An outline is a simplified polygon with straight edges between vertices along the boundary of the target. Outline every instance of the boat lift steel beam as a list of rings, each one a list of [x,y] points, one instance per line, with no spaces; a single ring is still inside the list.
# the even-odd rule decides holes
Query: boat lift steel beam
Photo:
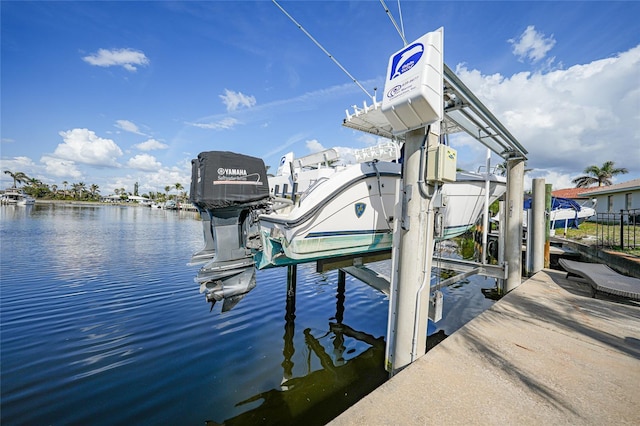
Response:
[[[483,264],[476,262],[466,260],[433,256],[433,266],[440,269],[449,269],[463,273],[474,272],[472,273],[487,277],[501,279],[506,279],[508,270],[506,263],[504,266],[496,265]],[[441,284],[442,287],[449,285],[447,284]],[[467,278],[465,277],[461,277],[458,279]],[[448,281],[448,279],[442,282]]]
[[[365,256],[361,255],[342,256],[338,258],[321,259],[317,261],[316,271],[322,273],[336,269],[343,271],[387,295],[389,294],[389,283],[387,278],[365,267],[366,264],[383,260],[391,259],[391,250],[385,250],[372,255]],[[452,270],[461,273],[455,276],[439,282],[431,287],[432,291],[441,289],[469,276],[476,275],[499,279],[506,279],[508,275],[508,267],[506,263],[502,266],[485,264],[462,259],[448,258],[433,255],[433,268]]]
[[[444,110],[446,118],[504,159],[520,158],[525,160],[527,151],[505,127],[455,74],[448,66],[444,63],[444,89],[445,105]]]
[[[362,266],[366,264],[389,259],[391,258],[391,250],[389,249],[365,255],[361,254],[353,255],[349,255],[332,258],[320,259],[316,261],[316,272],[323,273],[336,269],[340,269],[353,266]],[[479,268],[479,275],[494,278],[502,279],[506,278],[507,271],[502,266],[485,264],[468,260],[442,257],[433,255],[434,267],[442,269],[449,269],[461,272],[466,272],[475,268]]]

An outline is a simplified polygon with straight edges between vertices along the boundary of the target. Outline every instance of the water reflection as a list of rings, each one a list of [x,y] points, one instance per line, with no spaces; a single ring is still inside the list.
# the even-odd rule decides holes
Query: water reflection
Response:
[[[343,323],[345,295],[344,280],[339,280],[336,298],[336,315],[328,324],[325,333],[315,333],[308,327],[303,332],[305,345],[303,352],[307,354],[306,365],[306,374],[294,378],[295,330],[296,288],[295,275],[290,269],[287,295],[283,343],[282,381],[279,387],[262,392],[237,403],[235,407],[258,405],[237,416],[224,420],[224,425],[249,424],[301,424],[318,425],[325,424],[388,379],[388,373],[384,370],[385,344],[384,337],[379,337],[357,330]],[[358,354],[350,342],[355,342],[367,348]],[[321,368],[312,371],[313,360],[319,362]],[[207,424],[216,425],[215,421],[207,421]]]
[[[35,205],[18,206],[9,204],[11,205],[3,205],[0,209],[0,218],[14,220],[26,217],[31,216],[34,210]]]

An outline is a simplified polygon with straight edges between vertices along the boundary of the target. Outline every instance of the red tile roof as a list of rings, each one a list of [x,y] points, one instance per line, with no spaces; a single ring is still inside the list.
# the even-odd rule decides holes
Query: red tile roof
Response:
[[[552,196],[561,198],[580,199],[587,199],[600,194],[605,194],[630,190],[634,191],[640,189],[640,178],[608,186],[598,186],[586,188],[574,188],[560,189],[552,192]]]
[[[583,198],[590,198],[586,195],[581,195],[594,189],[595,188],[568,188],[566,189],[561,189],[552,191],[552,196],[560,198],[578,199]]]

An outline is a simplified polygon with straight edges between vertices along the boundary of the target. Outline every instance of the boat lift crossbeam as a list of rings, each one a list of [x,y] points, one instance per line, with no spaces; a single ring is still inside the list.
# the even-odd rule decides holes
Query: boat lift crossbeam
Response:
[[[361,255],[354,255],[342,256],[337,258],[321,259],[316,261],[316,269],[318,273],[323,273],[336,269],[343,270],[361,281],[382,292],[388,295],[389,289],[388,290],[389,283],[381,284],[381,276],[376,272],[372,272],[363,266],[367,264],[383,260],[387,260],[391,258],[391,251],[387,250],[378,253],[365,256]],[[496,265],[484,264],[468,260],[442,257],[433,255],[433,262],[435,268],[452,270],[458,272],[456,276],[448,278],[431,286],[431,291],[435,291],[453,284],[472,275],[478,275],[491,278],[502,279],[506,279],[508,272],[508,264]]]
[[[504,159],[512,159],[517,158],[526,159],[527,151],[505,127],[454,73],[448,66],[444,63],[444,108],[446,119],[443,131],[447,132],[447,127],[452,121],[457,127],[450,132],[463,130]]]

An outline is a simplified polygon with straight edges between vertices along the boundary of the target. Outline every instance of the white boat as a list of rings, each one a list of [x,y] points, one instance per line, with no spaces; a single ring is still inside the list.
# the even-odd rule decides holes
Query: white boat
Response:
[[[333,174],[341,167],[335,163],[339,160],[339,155],[335,149],[329,149],[323,151],[311,154],[303,157],[295,158],[293,152],[289,152],[281,158],[279,166],[275,176],[269,176],[268,179],[270,192],[271,196],[280,197],[296,198],[319,180],[324,179]]]
[[[296,159],[292,151],[282,157],[275,176],[269,176],[269,182],[270,194],[276,197],[284,197],[295,199],[305,192],[318,181],[327,178],[337,171],[347,168],[336,150],[332,148],[311,154]],[[400,146],[391,140],[374,146],[353,151],[353,158],[357,164],[369,161],[396,161],[400,156]]]
[[[551,209],[549,213],[550,229],[578,228],[581,223],[595,215],[595,200],[586,201],[581,204],[574,200],[566,198],[552,197],[551,205]],[[524,200],[524,214],[523,225],[526,229],[528,221],[528,212],[532,207],[532,199],[528,198]]]
[[[4,192],[0,197],[0,203],[5,204],[23,206],[31,205],[35,204],[35,199],[27,194],[22,190],[15,188],[8,188]]]
[[[258,269],[317,260],[332,257],[385,251],[391,249],[394,217],[396,213],[397,194],[400,179],[401,165],[393,162],[367,162],[347,167],[318,182],[288,211],[267,213],[259,216],[259,229],[262,247],[255,256]],[[485,177],[490,180],[490,203],[502,196],[506,190],[506,181],[503,177],[465,172],[458,172],[456,182],[443,183],[433,196],[439,200],[436,212],[440,226],[436,231],[436,240],[451,239],[464,233],[475,224],[482,212],[485,200]]]
[[[201,153],[192,163],[191,201],[198,210],[202,219],[205,246],[193,255],[191,264],[204,262],[195,279],[210,302],[224,300],[223,310],[230,309],[241,297],[255,286],[255,265],[260,269],[314,261],[323,258],[379,252],[391,249],[395,216],[400,214],[397,207],[402,164],[386,161],[369,161],[333,169],[320,179],[316,180],[296,201],[274,196],[268,185],[264,163],[260,159],[228,152],[213,151]],[[493,202],[506,192],[506,179],[492,174],[457,172],[457,181],[441,184],[433,193],[437,226],[435,239],[444,240],[461,235],[476,223],[484,208],[486,179],[490,185],[489,203]]]

